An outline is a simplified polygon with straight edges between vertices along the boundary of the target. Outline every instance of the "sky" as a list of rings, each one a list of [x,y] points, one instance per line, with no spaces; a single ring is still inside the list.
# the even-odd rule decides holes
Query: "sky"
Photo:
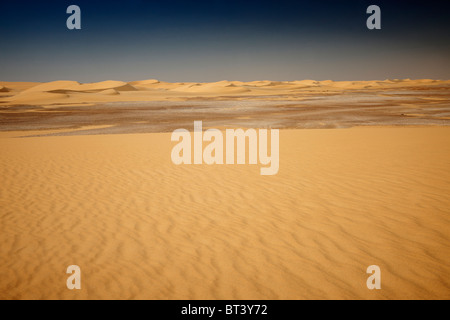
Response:
[[[286,81],[307,79],[322,80],[373,80],[418,78],[450,79],[450,1],[382,0],[311,0],[307,1],[219,0],[100,1],[96,0],[8,1],[0,0],[0,81],[39,81],[72,80],[83,82],[110,80],[126,81],[152,79],[174,82],[204,82],[226,80],[239,80],[243,81],[264,80]],[[370,30],[366,27],[367,7],[373,3],[381,8],[381,30]],[[66,27],[67,7],[74,4],[81,8],[81,30],[70,30]]]

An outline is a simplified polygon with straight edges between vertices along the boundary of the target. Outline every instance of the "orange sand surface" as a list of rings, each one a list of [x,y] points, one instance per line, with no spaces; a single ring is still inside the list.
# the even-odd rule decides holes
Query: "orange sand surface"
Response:
[[[260,176],[260,165],[173,165],[170,156],[172,143],[169,133],[158,133],[40,137],[18,138],[31,132],[0,132],[0,299],[313,299],[423,299],[450,299],[450,127],[423,127],[372,127],[341,129],[280,130],[280,169],[276,176]],[[107,90],[106,96],[119,97],[133,86],[150,90],[167,89],[169,85],[149,81],[140,83],[106,83],[84,87],[76,83],[64,83],[64,92],[42,93],[45,88],[30,87],[24,95],[7,98],[22,103],[39,96],[43,101],[72,98],[68,90]],[[81,267],[82,290],[67,290],[65,269],[73,263]],[[374,264],[381,267],[381,290],[368,290],[366,268]],[[242,87],[237,83],[226,83],[228,90]],[[196,92],[196,86],[181,88],[187,92]],[[297,82],[298,87],[314,85],[306,82]],[[11,91],[16,89],[4,82],[0,84]],[[252,83],[271,87],[270,83]]]

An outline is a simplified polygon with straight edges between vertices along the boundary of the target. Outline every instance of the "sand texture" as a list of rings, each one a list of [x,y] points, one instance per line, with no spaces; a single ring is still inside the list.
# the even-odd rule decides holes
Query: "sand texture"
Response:
[[[173,144],[168,133],[117,134],[38,137],[22,137],[41,135],[47,131],[0,132],[0,299],[301,299],[415,299],[450,299],[450,127],[372,127],[320,130],[280,130],[280,170],[276,176],[260,176],[259,165],[174,165],[169,157]],[[66,289],[66,267],[72,264],[80,265],[82,273],[82,290]],[[381,267],[382,290],[368,290],[366,268],[373,263]],[[121,94],[130,86],[119,83],[89,87],[82,90],[115,90]],[[47,94],[71,96],[67,88],[79,89],[77,83],[62,83],[66,91]],[[129,84],[134,87],[167,86],[163,83],[149,81]],[[310,82],[297,82],[298,87],[309,86]],[[274,85],[263,82],[262,87]]]

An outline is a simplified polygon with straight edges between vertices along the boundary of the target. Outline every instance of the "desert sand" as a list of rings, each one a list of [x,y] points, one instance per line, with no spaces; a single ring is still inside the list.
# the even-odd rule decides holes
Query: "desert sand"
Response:
[[[127,82],[110,80],[100,82],[83,84],[75,81],[55,81],[44,83],[20,82],[0,82],[0,106],[11,105],[49,105],[54,104],[63,105],[96,103],[100,102],[139,101],[176,101],[201,98],[208,99],[241,98],[258,97],[262,96],[266,99],[292,99],[296,97],[302,100],[320,92],[323,95],[335,95],[351,91],[364,92],[383,92],[383,94],[396,93],[400,90],[405,90],[404,94],[410,94],[410,90],[432,90],[447,93],[450,85],[450,80],[440,80],[422,79],[418,80],[402,79],[375,81],[316,81],[312,80],[292,81],[254,81],[250,82],[232,81],[221,81],[209,83],[171,83],[152,79],[148,80]],[[434,95],[433,100],[440,99]]]
[[[450,170],[449,81],[421,80],[395,80],[364,82],[301,81],[285,82],[259,81],[252,82],[226,81],[209,84],[166,83],[155,80],[130,82],[109,81],[92,84],[63,81],[42,84],[0,82],[0,244],[0,299],[427,299],[450,299]],[[170,130],[183,127],[191,130],[194,117],[211,127],[280,127],[280,170],[275,176],[260,176],[258,165],[174,165],[171,160]],[[81,267],[82,290],[68,290],[66,268],[73,263]],[[381,291],[366,288],[366,267],[376,264],[381,268]]]

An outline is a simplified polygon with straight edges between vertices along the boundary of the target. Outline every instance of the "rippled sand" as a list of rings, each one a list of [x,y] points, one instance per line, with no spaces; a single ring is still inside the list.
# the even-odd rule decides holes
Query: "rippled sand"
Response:
[[[0,132],[0,299],[103,299],[107,298],[172,299],[390,299],[450,299],[450,127],[423,127],[393,128],[367,127],[362,128],[318,130],[280,130],[280,170],[276,176],[260,176],[259,165],[173,165],[170,158],[172,144],[169,133],[97,135],[17,138],[26,135],[42,135],[48,131]],[[66,289],[66,267],[72,264],[80,265],[82,273],[82,290]],[[370,291],[366,286],[366,267],[374,264],[381,266],[382,289]]]

